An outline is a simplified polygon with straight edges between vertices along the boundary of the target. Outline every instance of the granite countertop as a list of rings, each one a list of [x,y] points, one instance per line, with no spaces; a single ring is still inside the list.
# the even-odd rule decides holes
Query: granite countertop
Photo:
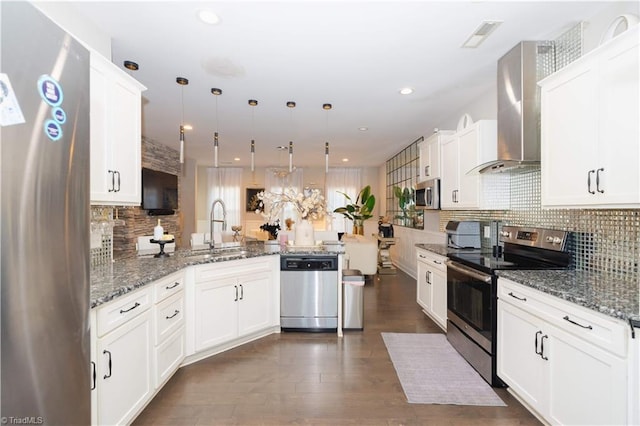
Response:
[[[425,243],[416,243],[415,247],[429,251],[442,256],[448,256],[449,254],[453,254],[461,252],[467,252],[465,253],[474,252],[478,252],[482,249],[456,248],[452,248],[447,246],[447,244]]]
[[[620,278],[609,276],[605,274],[585,271],[567,270],[497,270],[498,277],[503,277],[518,283],[618,319],[626,320],[639,317],[640,312],[640,291],[637,283],[631,283]]]
[[[511,280],[515,282],[612,317],[624,320],[640,318],[640,291],[638,283],[629,282],[619,277],[614,277],[595,272],[570,270],[498,270],[497,275]],[[446,244],[415,244],[417,248],[424,249],[443,256],[457,252],[457,249],[448,248]]]
[[[339,244],[313,247],[299,247],[287,246],[283,249],[279,246],[268,246],[261,243],[257,244],[249,244],[243,247],[245,253],[240,255],[221,258],[206,258],[198,255],[208,254],[210,250],[197,250],[179,249],[168,257],[158,258],[148,255],[117,260],[111,264],[92,268],[90,272],[90,307],[94,308],[110,301],[191,265],[215,263],[255,257],[294,253],[302,255],[325,254],[336,254],[344,253],[344,246]]]

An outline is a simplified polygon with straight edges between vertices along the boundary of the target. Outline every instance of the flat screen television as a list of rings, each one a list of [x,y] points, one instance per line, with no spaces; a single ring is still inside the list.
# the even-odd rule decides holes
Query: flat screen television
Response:
[[[178,207],[178,177],[171,174],[146,168],[142,168],[142,208],[148,211],[148,215],[172,215]]]

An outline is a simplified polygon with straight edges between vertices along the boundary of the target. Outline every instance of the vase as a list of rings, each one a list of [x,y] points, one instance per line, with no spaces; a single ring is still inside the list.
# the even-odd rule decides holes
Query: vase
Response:
[[[353,224],[353,234],[356,235],[364,235],[364,227],[363,222],[365,221],[358,219],[354,219]]]
[[[294,242],[296,246],[313,246],[315,243],[314,231],[313,224],[309,220],[303,219],[295,226],[295,238]]]

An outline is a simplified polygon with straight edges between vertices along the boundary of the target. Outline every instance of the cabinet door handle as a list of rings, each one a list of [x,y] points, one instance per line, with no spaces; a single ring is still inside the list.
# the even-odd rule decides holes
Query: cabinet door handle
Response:
[[[548,335],[545,334],[545,335],[541,337],[540,342],[540,355],[543,360],[548,360],[548,359],[544,354],[544,340],[548,338]]]
[[[174,284],[170,286],[166,286],[165,288],[166,290],[170,290],[175,288],[181,284],[179,282],[175,282]]]
[[[519,297],[514,294],[512,293],[514,292],[509,292],[508,295],[516,299],[521,301],[525,301],[525,302],[527,301],[526,297]]]
[[[419,254],[419,257],[421,258],[425,258],[427,257],[421,254]]]
[[[588,177],[587,181],[588,191],[590,194],[595,194],[595,191],[592,191],[591,188],[591,176],[594,172],[595,174],[595,170],[590,170],[588,173]]]
[[[111,377],[112,375],[112,356],[110,351],[104,350],[103,351],[103,355],[107,353],[109,357],[108,362],[108,370],[109,368],[108,374],[104,375],[103,379],[106,379]]]
[[[115,171],[111,170],[107,170],[109,171],[107,172],[111,174],[111,188],[107,191],[110,192],[114,192],[115,190]]]
[[[570,319],[568,315],[564,317],[563,318],[563,319],[569,322],[582,328],[591,330],[594,328],[590,325],[589,325],[586,326],[579,323]]]
[[[119,171],[115,171],[114,175],[115,174],[117,174],[117,190],[116,188],[115,192],[119,192],[121,188],[121,184],[120,173]]]
[[[425,167],[425,176],[428,176],[426,177],[430,176],[429,172],[429,168],[430,166],[428,165],[426,166]]]
[[[234,301],[238,301],[238,287],[237,285],[233,287],[235,287],[235,297]]]
[[[596,171],[596,188],[597,192],[602,193],[606,192],[605,191],[600,189],[600,172],[605,170],[603,169],[605,168],[601,168]]]
[[[95,390],[96,388],[96,374],[97,376],[96,370],[96,366],[95,362],[91,361],[92,369],[92,383],[91,390]]]
[[[141,303],[136,302],[135,303],[131,308],[124,310],[121,309],[119,312],[120,312],[120,314],[126,313],[131,311],[141,305],[139,304]]]
[[[175,317],[179,314],[179,310],[174,310],[174,314],[169,316],[166,316],[166,319],[171,319]]]
[[[243,300],[244,295],[243,286],[242,284],[239,285],[240,289],[240,300]]]
[[[542,336],[542,331],[537,331],[535,335],[535,352],[537,355],[541,355],[542,353],[542,351],[539,351],[538,348],[538,339],[541,334]]]
[[[433,263],[440,265],[443,263],[441,261],[433,260]]]

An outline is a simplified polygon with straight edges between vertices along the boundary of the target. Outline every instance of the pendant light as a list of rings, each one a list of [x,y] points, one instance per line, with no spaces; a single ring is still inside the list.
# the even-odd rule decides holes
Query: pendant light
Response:
[[[182,112],[179,137],[180,147],[180,164],[184,164],[185,139],[184,136],[184,86],[189,84],[188,79],[183,77],[177,77],[176,81],[181,87],[181,106]]]
[[[289,140],[289,145],[288,149],[289,155],[289,173],[293,173],[293,142]],[[295,108],[296,104],[294,101],[287,101],[286,104],[287,107],[290,108],[290,117],[291,131],[293,134],[292,116],[293,112],[293,108]]]
[[[326,118],[326,137],[327,141],[325,141],[325,173],[328,173],[329,169],[329,148],[328,135],[329,121],[329,117],[328,112],[332,109],[332,105],[330,103],[326,103],[322,106],[325,111],[327,111]]]
[[[218,133],[218,96],[222,94],[222,90],[218,88],[212,88],[211,93],[216,96],[215,115],[215,121],[214,144],[214,167],[218,167],[219,162],[218,161],[218,150],[219,146]]]
[[[250,148],[251,164],[251,171],[254,172],[255,170],[255,151],[254,128],[254,108],[252,108],[251,123],[252,132],[252,136]],[[249,99],[248,104],[252,107],[254,107],[258,105],[258,101],[253,99]]]

